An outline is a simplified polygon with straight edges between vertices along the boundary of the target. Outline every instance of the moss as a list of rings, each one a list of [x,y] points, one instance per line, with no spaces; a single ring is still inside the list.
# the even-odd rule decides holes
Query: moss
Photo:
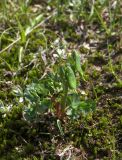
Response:
[[[96,8],[94,13],[92,13],[90,8],[91,4],[84,0],[82,5],[77,3],[63,1],[64,3],[59,4],[57,0],[42,2],[39,6],[35,3],[40,3],[38,0],[34,1],[31,3],[20,2],[18,3],[14,1],[5,3],[0,3],[1,8],[0,15],[0,30],[1,34],[0,45],[0,51],[16,40],[23,30],[23,34],[28,26],[30,26],[37,17],[39,15],[43,14],[43,18],[46,21],[31,32],[26,38],[26,42],[19,41],[0,54],[0,159],[6,160],[39,159],[44,160],[48,159],[53,160],[57,160],[61,158],[58,154],[62,151],[62,154],[69,145],[73,146],[71,152],[75,159],[87,159],[91,160],[95,159],[110,160],[110,159],[117,160],[122,159],[122,144],[121,140],[122,134],[122,118],[121,91],[122,87],[121,78],[121,72],[122,68],[121,61],[121,52],[120,39],[118,33],[120,29],[121,9],[119,2],[114,7],[118,7],[111,11],[110,9],[112,23],[107,21],[102,14],[108,6],[106,2],[102,4],[98,3],[95,3]],[[26,101],[20,102],[20,98],[12,92],[14,87],[22,88],[22,94],[28,84],[31,85],[32,82],[36,83],[42,76],[45,73],[50,76],[44,77],[43,81],[47,89],[49,89],[49,95],[45,95],[46,89],[43,93],[47,99],[52,100],[54,95],[56,99],[55,101],[60,101],[60,97],[62,96],[62,90],[59,89],[60,83],[59,76],[52,84],[51,72],[55,72],[60,64],[63,65],[66,60],[62,55],[59,59],[52,55],[57,54],[58,49],[64,50],[66,54],[72,52],[73,49],[79,50],[81,58],[82,67],[84,72],[86,81],[81,78],[78,90],[81,95],[80,100],[84,100],[91,99],[97,102],[97,108],[95,111],[85,114],[76,111],[76,115],[79,114],[79,117],[74,119],[65,116],[61,121],[61,125],[65,136],[61,136],[57,123],[57,119],[51,107],[48,112],[38,115],[38,119],[33,119],[32,122],[25,121],[23,114],[23,109],[29,107]],[[105,26],[109,26],[110,31],[110,35],[106,34]],[[22,26],[22,31],[21,29],[16,21],[16,17],[17,17]],[[46,63],[43,61],[42,54],[46,56]],[[53,15],[53,14],[58,7],[58,14]],[[23,47],[23,52],[20,56],[20,48]],[[49,15],[53,16],[49,20],[46,19]],[[61,159],[68,159],[67,154]],[[18,57],[22,56],[21,64]],[[111,7],[111,2],[109,3],[109,10]],[[105,23],[102,24],[101,17]],[[49,103],[46,103],[46,108]]]

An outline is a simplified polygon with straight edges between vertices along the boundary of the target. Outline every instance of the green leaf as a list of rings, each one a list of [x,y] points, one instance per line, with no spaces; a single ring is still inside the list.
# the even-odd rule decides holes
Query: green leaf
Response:
[[[30,103],[39,103],[41,97],[42,98],[45,96],[47,96],[49,92],[48,89],[45,88],[44,84],[42,84],[38,82],[39,83],[31,83],[29,86],[28,84],[26,90],[25,88],[24,96],[26,99],[30,101]]]
[[[78,71],[80,75],[83,79],[84,81],[85,79],[84,78],[84,74],[82,69],[81,66],[80,56],[78,52],[76,50],[75,52],[74,50],[73,55],[75,62],[75,67],[77,71]]]
[[[24,118],[28,121],[33,121],[36,117],[37,116],[36,109],[36,105],[34,104],[30,105],[27,107],[26,105],[26,109],[25,107],[23,114]]]
[[[76,87],[76,78],[74,72],[70,66],[67,66],[66,72],[67,74],[66,75],[69,86],[71,89],[76,89],[77,85]]]
[[[93,100],[81,100],[80,95],[75,93],[74,93],[70,95],[68,95],[68,103],[67,103],[69,107],[68,106],[66,114],[74,119],[78,118],[81,114],[82,113],[86,114],[85,115],[90,112],[95,110],[96,106],[96,102]]]
[[[40,15],[39,15],[35,18],[32,20],[31,21],[31,26],[33,27],[41,21],[43,16],[41,13]]]
[[[28,25],[25,31],[26,36],[30,33],[37,24],[40,23],[41,19],[42,20],[43,15],[41,14],[39,15],[35,18],[33,20],[31,19],[30,21],[31,25],[29,27]]]
[[[96,102],[92,100],[85,100],[87,101],[82,101],[79,106],[79,109],[85,113],[87,113],[91,111],[94,111],[96,107]]]
[[[24,43],[26,42],[26,33],[18,18],[19,17],[16,17],[19,29],[20,30],[21,42]]]
[[[41,100],[37,107],[37,113],[43,113],[47,111],[45,110],[49,110],[48,109],[51,105],[51,101],[47,99],[43,99],[42,102]]]
[[[39,101],[39,97],[35,91],[33,90],[26,90],[24,94],[24,96],[28,101],[29,99],[30,103],[34,103],[38,101]]]
[[[59,74],[62,82],[63,80],[64,82],[65,76],[65,67],[64,66],[60,66],[59,69]]]
[[[76,108],[77,110],[80,103],[81,102],[80,97],[78,94],[74,93],[71,95],[69,95],[68,100],[69,98],[70,103],[69,101],[71,108],[72,108],[76,110]]]

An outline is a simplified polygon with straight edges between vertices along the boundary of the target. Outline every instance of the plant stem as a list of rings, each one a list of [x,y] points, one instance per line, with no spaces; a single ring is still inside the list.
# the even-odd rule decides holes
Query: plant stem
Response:
[[[62,112],[64,112],[66,107],[66,103],[68,92],[68,86],[65,81],[63,92],[64,92],[64,94],[62,98]]]

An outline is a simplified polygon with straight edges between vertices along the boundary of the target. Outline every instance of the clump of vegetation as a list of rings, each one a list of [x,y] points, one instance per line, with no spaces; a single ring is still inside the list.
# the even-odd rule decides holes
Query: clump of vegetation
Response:
[[[121,114],[122,110],[122,76],[121,35],[121,1],[103,0],[94,1],[78,0],[53,0],[41,1],[35,0],[18,1],[4,0],[0,5],[1,9],[0,14],[0,102],[0,155],[1,159],[28,159],[52,159],[76,159],[74,160],[83,159],[83,160],[90,159],[112,159],[114,160],[122,158],[122,146],[121,141],[122,133],[121,129],[122,123],[122,118]]]

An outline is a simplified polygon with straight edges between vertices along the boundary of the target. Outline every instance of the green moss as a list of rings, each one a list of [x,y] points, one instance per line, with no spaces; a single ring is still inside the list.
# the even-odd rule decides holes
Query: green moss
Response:
[[[38,159],[42,160],[46,159],[53,160],[61,159],[57,154],[58,152],[63,153],[67,147],[67,145],[72,145],[71,156],[74,156],[74,159],[87,159],[91,160],[95,159],[110,160],[118,160],[122,159],[122,153],[121,141],[122,133],[121,131],[122,121],[121,88],[122,90],[121,75],[122,66],[121,63],[121,47],[120,43],[121,39],[118,31],[120,31],[121,11],[121,6],[119,0],[115,6],[107,1],[95,2],[95,8],[91,8],[92,4],[85,0],[78,3],[73,3],[73,1],[60,0],[48,1],[40,3],[38,0],[33,0],[33,2],[23,1],[18,2],[14,0],[9,2],[0,3],[0,31],[1,35],[0,40],[0,160],[27,160],[34,160]],[[62,67],[66,60],[66,57],[61,55],[58,59],[53,55],[57,53],[58,49],[62,50],[63,49],[66,55],[70,53],[75,49],[79,51],[81,58],[81,63],[85,76],[86,81],[84,82],[78,76],[79,83],[78,92],[80,95],[80,100],[84,100],[91,99],[97,103],[97,109],[91,113],[85,114],[77,112],[80,117],[73,119],[65,116],[61,121],[61,125],[65,135],[61,137],[57,122],[56,114],[52,108],[44,114],[39,114],[37,119],[33,119],[31,123],[26,121],[23,112],[30,104],[24,100],[22,103],[19,97],[12,92],[14,88],[19,87],[23,94],[27,86],[33,83],[37,83],[44,73],[48,75],[40,82],[45,84],[46,88],[40,96],[45,98],[39,106],[48,108],[48,104],[51,100],[51,107],[61,100],[62,90],[60,90],[60,79],[58,75],[55,79],[52,72],[55,72],[61,63]],[[16,20],[17,17],[23,28],[23,34],[28,26],[30,26],[37,17],[37,16],[42,14],[45,21],[30,33],[26,38],[25,44],[22,41],[20,37],[20,41],[8,47],[8,45],[15,41],[21,35],[21,31]],[[42,54],[46,56],[46,63],[43,61]],[[21,47],[23,47],[23,51],[22,56],[19,52]],[[109,26],[110,34],[106,33],[108,30],[106,27]],[[67,152],[62,159],[67,159]],[[21,56],[22,60],[20,64],[19,60],[19,56]],[[4,48],[9,47],[6,51],[2,52]],[[35,102],[37,101],[37,97],[35,95]],[[106,16],[106,11],[108,8],[107,17]],[[46,18],[51,15],[51,18],[47,19]],[[48,94],[45,93],[48,88]],[[37,106],[32,104],[33,106],[38,107],[39,103]]]

